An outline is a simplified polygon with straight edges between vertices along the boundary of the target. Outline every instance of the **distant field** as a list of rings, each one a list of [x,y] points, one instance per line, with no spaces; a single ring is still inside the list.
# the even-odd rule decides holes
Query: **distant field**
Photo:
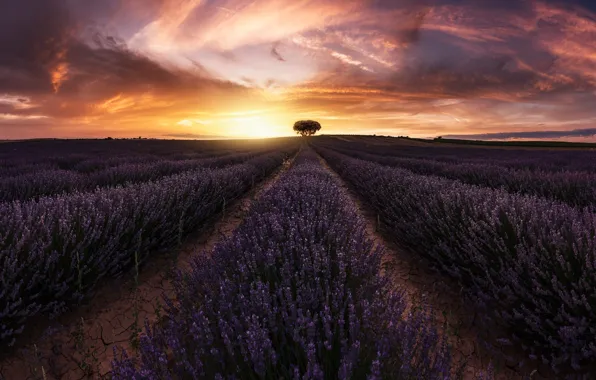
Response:
[[[428,145],[428,141],[426,140],[407,139],[395,137],[375,136],[347,135],[323,135],[315,138],[335,138],[341,141],[352,142],[359,142],[372,144],[377,145],[384,145],[388,146],[395,145],[414,145],[423,146]]]
[[[430,140],[420,139],[410,139],[413,140],[422,141],[434,144],[446,144],[465,145],[491,147],[499,147],[503,148],[512,147],[518,148],[522,147],[527,148],[555,148],[578,149],[583,149],[588,148],[592,149],[596,148],[596,143],[567,142],[559,141],[498,141],[476,140],[450,139],[441,138],[443,139],[434,139]]]
[[[419,146],[440,145],[458,145],[484,147],[509,148],[549,148],[572,149],[596,149],[596,143],[565,142],[557,141],[499,141],[477,140],[451,139],[444,138],[438,139],[428,139],[404,137],[374,136],[352,135],[328,135],[320,137],[334,137],[341,141],[358,141],[378,145],[415,145]]]
[[[498,146],[527,147],[540,147],[563,148],[596,148],[596,143],[567,142],[559,141],[494,141],[472,140],[450,139],[433,139],[433,143],[445,143],[452,144],[473,145]]]

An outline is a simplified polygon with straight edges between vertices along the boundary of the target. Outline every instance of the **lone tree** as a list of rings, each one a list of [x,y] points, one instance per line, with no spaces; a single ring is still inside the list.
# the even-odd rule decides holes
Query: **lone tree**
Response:
[[[322,128],[319,122],[312,120],[301,120],[294,123],[293,130],[299,134],[303,136],[312,136]]]

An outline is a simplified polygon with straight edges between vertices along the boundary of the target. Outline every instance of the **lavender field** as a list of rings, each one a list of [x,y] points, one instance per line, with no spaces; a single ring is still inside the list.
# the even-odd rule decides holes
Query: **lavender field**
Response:
[[[508,149],[414,143],[395,138],[321,136],[253,141],[178,141],[138,140],[10,142],[0,145],[0,353],[0,379],[361,379],[594,379],[596,370],[596,152],[588,150]],[[143,272],[167,271],[167,285],[143,300],[156,300],[160,306],[134,315],[134,328],[124,328],[125,338],[109,342],[86,333],[77,320],[107,329],[107,322],[92,313],[81,314],[81,307],[89,304],[112,309],[128,300],[99,301],[108,284],[134,282],[135,293],[143,288]],[[383,262],[401,252],[409,252],[414,267],[424,262],[441,281],[441,286],[476,317],[470,333],[456,341],[452,329],[440,316],[446,314],[440,291],[414,299],[410,277],[397,281]],[[165,255],[173,260],[171,267],[149,269]],[[462,360],[460,341],[478,346]],[[62,335],[75,337],[70,348],[56,343]],[[190,245],[190,239],[205,235],[211,243]],[[76,363],[67,369],[66,360]]]
[[[502,335],[495,336],[491,330],[484,331],[488,344],[521,347],[528,358],[549,366],[560,378],[585,376],[592,379],[596,372],[590,366],[596,356],[596,277],[594,272],[596,267],[596,181],[594,175],[596,151],[516,150],[455,147],[375,145],[367,142],[321,138],[314,147],[329,164],[376,213],[387,238],[428,260],[442,275],[454,279],[461,288],[462,296],[476,306],[484,327],[498,326]]]
[[[54,317],[68,310],[69,306],[84,299],[103,278],[118,276],[135,265],[140,267],[151,253],[174,247],[181,238],[205,224],[229,202],[243,194],[278,167],[297,150],[296,142],[283,140],[266,146],[256,143],[211,143],[107,141],[76,143],[59,143],[37,142],[2,144],[2,202],[0,206],[0,268],[2,283],[0,294],[0,341],[3,346],[11,346],[31,321],[40,315]],[[74,150],[90,144],[88,152]]]

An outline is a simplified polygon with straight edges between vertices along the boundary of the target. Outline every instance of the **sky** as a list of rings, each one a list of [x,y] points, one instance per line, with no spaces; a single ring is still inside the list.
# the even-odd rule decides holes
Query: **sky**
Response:
[[[596,142],[596,0],[138,0],[4,0],[0,2],[0,139],[60,137],[117,137],[194,138],[259,137],[292,135],[292,124],[301,118],[318,120],[325,134],[369,134],[420,137],[448,136],[486,139],[541,138]]]

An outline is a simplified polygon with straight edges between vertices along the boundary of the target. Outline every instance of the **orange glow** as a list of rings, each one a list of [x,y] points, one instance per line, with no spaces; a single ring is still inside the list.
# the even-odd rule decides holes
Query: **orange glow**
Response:
[[[278,137],[288,135],[287,127],[275,123],[265,116],[250,116],[248,117],[241,117],[232,119],[235,126],[230,127],[229,133],[232,135],[236,135],[246,137],[255,138]]]
[[[50,73],[51,81],[53,87],[54,93],[57,93],[64,82],[68,79],[69,65],[65,60],[67,51],[65,49],[61,49],[56,55],[55,59],[57,63],[51,71]]]
[[[49,23],[30,54],[22,54],[19,46],[13,50],[18,54],[0,62],[0,138],[132,136],[186,138],[212,136],[257,138],[295,135],[291,127],[296,120],[309,118],[321,121],[323,133],[348,133],[408,135],[413,137],[552,129],[594,128],[596,119],[596,15],[588,10],[543,1],[519,2],[463,2],[339,0],[218,0],[121,0],[118,7],[107,7],[103,2],[73,10],[71,17],[88,13],[89,19]],[[97,36],[80,25],[105,25]],[[35,57],[36,62],[21,62],[22,57]],[[17,67],[4,67],[4,62],[18,62]],[[37,67],[47,70],[41,76]]]
[[[54,91],[54,94],[58,92],[63,82],[67,79],[68,71],[68,64],[65,62],[60,62],[51,73],[51,79]]]
[[[109,99],[100,104],[96,105],[98,109],[103,110],[108,113],[114,113],[120,110],[125,109],[134,104],[134,100],[127,98],[123,98],[121,93]]]

